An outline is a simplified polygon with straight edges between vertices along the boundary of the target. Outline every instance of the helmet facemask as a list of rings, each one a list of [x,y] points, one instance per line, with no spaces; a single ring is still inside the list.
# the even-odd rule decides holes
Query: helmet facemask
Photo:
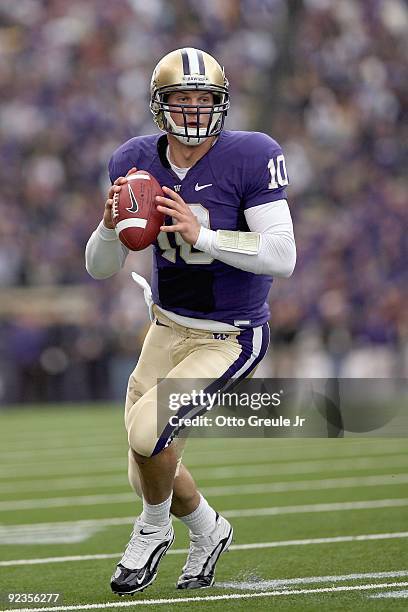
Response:
[[[157,124],[161,129],[175,136],[181,143],[191,146],[196,146],[208,138],[217,135],[222,131],[229,106],[229,97],[226,88],[196,86],[190,87],[181,84],[177,86],[162,88],[155,91],[150,106]],[[214,104],[208,105],[168,104],[168,98],[171,93],[188,90],[201,91],[213,94]],[[183,120],[182,125],[177,125],[170,113],[180,115]],[[196,124],[195,126],[188,126],[193,119]],[[208,118],[208,122],[202,119]],[[206,127],[199,127],[206,124]]]

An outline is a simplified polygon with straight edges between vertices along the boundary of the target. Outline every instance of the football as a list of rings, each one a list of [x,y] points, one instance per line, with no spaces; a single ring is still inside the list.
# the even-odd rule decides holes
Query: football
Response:
[[[114,195],[112,209],[112,217],[116,232],[122,243],[132,251],[139,251],[144,249],[155,241],[160,230],[160,226],[164,224],[164,215],[157,210],[155,198],[159,195],[164,195],[158,182],[148,171],[138,171],[126,177],[128,182],[122,185],[122,190]]]

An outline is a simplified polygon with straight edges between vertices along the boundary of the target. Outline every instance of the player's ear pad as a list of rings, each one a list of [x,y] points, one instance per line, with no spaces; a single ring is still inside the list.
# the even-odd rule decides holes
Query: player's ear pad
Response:
[[[166,309],[177,308],[177,307],[184,308],[187,303],[189,310],[205,313],[211,312],[215,310],[215,304],[213,292],[213,273],[209,271],[199,270],[195,270],[192,275],[190,270],[168,268],[163,268],[158,270],[158,279],[159,297],[162,307]]]

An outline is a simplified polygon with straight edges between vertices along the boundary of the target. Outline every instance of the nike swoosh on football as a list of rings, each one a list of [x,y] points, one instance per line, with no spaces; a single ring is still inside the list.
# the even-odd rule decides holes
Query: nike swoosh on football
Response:
[[[140,532],[141,535],[147,535],[159,533],[160,529],[159,531],[155,531],[147,532],[142,529]]]
[[[132,205],[131,207],[126,209],[128,211],[134,213],[138,212],[139,208],[137,200],[130,185],[128,183],[128,187],[130,198]]]
[[[199,186],[197,182],[195,186],[195,191],[199,191],[205,188],[209,187],[213,185],[211,182],[211,184],[207,184]]]

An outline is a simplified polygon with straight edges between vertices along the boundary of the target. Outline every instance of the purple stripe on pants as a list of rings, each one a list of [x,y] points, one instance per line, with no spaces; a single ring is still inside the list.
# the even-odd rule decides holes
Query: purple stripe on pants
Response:
[[[204,389],[206,393],[213,394],[219,391],[225,392],[230,390],[242,380],[247,377],[260,362],[265,355],[269,344],[269,326],[266,322],[262,327],[246,329],[237,336],[237,339],[242,348],[240,355],[226,371],[226,372]],[[174,437],[182,428],[182,426],[167,424],[160,436],[153,451],[152,456],[158,453],[169,445]],[[191,405],[183,406],[174,414],[180,418],[191,418],[203,414],[207,408],[207,404],[199,405]]]

